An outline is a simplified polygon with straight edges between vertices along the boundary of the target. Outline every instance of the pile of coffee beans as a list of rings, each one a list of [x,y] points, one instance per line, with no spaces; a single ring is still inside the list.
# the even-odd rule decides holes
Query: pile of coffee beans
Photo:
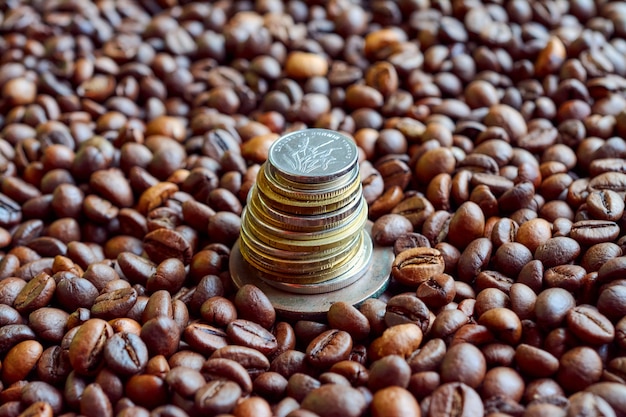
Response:
[[[626,3],[606,0],[216,0],[4,0],[0,10],[0,416],[162,417],[227,416],[246,417],[471,416],[556,417],[626,416]],[[392,246],[396,254],[388,291],[357,306],[336,302],[321,320],[291,320],[278,316],[267,297],[255,286],[233,287],[228,271],[229,253],[238,236],[242,209],[270,145],[279,135],[309,127],[333,129],[351,136],[359,146],[362,181],[376,244]]]

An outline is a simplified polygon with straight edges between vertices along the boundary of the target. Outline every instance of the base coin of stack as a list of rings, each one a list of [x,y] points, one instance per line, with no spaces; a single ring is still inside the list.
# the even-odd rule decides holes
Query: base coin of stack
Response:
[[[268,161],[262,166],[243,213],[239,247],[243,259],[258,272],[260,278],[266,283],[281,290],[303,294],[318,294],[337,290],[352,284],[362,276],[369,266],[373,249],[371,239],[364,229],[367,218],[367,205],[363,197],[358,167],[358,153],[354,141],[336,132],[323,129],[308,129],[283,136],[270,147]]]

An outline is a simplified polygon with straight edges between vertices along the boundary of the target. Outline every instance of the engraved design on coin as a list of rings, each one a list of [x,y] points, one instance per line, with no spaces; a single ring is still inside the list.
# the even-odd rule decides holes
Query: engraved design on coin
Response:
[[[356,163],[358,155],[355,143],[350,139],[338,133],[324,129],[306,129],[308,130],[294,132],[283,137],[272,145],[269,151],[269,163],[288,179],[298,182],[307,182],[311,181],[324,182],[342,176],[352,169]]]
[[[330,164],[338,159],[330,154],[340,149],[328,146],[333,143],[333,139],[316,146],[309,146],[309,138],[307,137],[302,142],[297,144],[295,149],[288,145],[286,146],[288,150],[291,150],[292,154],[287,154],[286,162],[290,165],[293,170],[305,174],[309,174],[317,170],[327,171]]]

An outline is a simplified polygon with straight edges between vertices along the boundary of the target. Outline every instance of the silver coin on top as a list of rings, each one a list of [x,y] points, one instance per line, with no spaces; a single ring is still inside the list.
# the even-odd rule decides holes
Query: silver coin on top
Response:
[[[268,162],[286,178],[292,181],[301,183],[322,182],[330,181],[346,174],[352,170],[358,159],[358,151],[354,141],[340,133],[325,129],[309,129],[298,131],[288,134],[272,144],[269,150]]]

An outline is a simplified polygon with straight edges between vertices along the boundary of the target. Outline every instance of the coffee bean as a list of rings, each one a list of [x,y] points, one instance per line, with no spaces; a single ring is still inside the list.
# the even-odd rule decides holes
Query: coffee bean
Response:
[[[585,388],[593,383],[598,381],[601,375],[602,369],[601,359],[597,353],[592,349],[588,347],[578,347],[565,352],[560,359],[560,366],[557,375],[557,380],[566,391],[577,391]],[[584,367],[585,372],[580,373],[581,367]]]
[[[575,240],[579,243],[588,246],[599,243],[608,242],[614,240],[619,235],[619,228],[616,223],[610,221],[596,220],[581,220],[573,224],[570,233],[571,238]]]
[[[538,246],[535,252],[535,259],[540,260],[544,265],[547,268],[568,263],[577,258],[580,253],[580,244],[572,238],[566,237],[554,237],[549,239],[544,243]]]
[[[257,287],[250,285],[243,285],[237,292],[234,303],[241,318],[252,321],[259,324],[263,327],[267,329],[271,328],[276,318],[276,313],[270,301],[264,293]]]
[[[330,330],[321,334],[310,342],[306,349],[307,359],[312,365],[324,368],[328,368],[338,362],[347,359],[352,348],[353,344],[351,336],[346,332],[338,330]]]
[[[201,412],[217,414],[231,411],[235,406],[236,402],[241,395],[241,390],[235,382],[223,380],[216,380],[207,383],[196,392],[194,401],[195,405]]]
[[[486,368],[486,363],[483,354],[474,346],[467,343],[461,343],[452,347],[446,352],[441,365],[441,369],[442,381],[447,382],[454,382],[456,381],[468,384],[470,386],[479,386],[485,376]]]
[[[377,244],[389,246],[393,244],[400,235],[413,231],[413,226],[407,218],[399,214],[387,214],[377,219],[372,228],[372,236]]]
[[[400,282],[408,285],[417,286],[431,277],[437,274],[443,273],[445,267],[443,258],[437,249],[420,247],[406,250],[398,254],[395,259],[392,268],[393,277]]]
[[[410,323],[414,323],[419,326],[423,333],[427,333],[430,323],[430,313],[425,303],[419,298],[411,294],[401,294],[391,298],[387,303],[384,319],[388,327],[392,327],[399,324]]]
[[[333,384],[327,384],[313,390],[304,397],[301,404],[302,408],[308,410],[312,411],[318,415],[325,416],[337,413],[348,416],[360,416],[366,407],[366,401],[363,395],[357,389],[350,387]]]
[[[113,371],[126,375],[131,375],[141,372],[146,366],[148,359],[148,350],[146,345],[138,335],[130,333],[116,333],[107,341],[103,351],[103,355],[108,367]]]
[[[357,308],[345,302],[340,301],[332,304],[328,311],[327,316],[328,321],[331,326],[336,329],[345,331],[350,334],[353,340],[358,341],[365,339],[370,334],[370,324],[366,316],[360,312]]]
[[[595,308],[592,306],[580,305],[568,310],[566,317],[566,322],[568,327],[576,336],[590,344],[598,344],[607,343],[613,340],[615,334],[613,324]]]
[[[463,383],[459,382],[444,383],[432,393],[430,404],[428,410],[428,416],[447,415],[469,416],[483,413],[484,407],[482,402],[479,396],[474,389]]]

